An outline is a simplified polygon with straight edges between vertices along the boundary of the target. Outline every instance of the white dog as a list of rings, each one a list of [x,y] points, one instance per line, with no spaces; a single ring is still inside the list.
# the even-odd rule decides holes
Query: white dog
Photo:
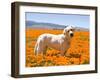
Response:
[[[73,38],[74,32],[73,33],[74,30],[72,26],[68,26],[63,30],[63,34],[55,35],[54,34],[50,34],[46,33],[39,36],[35,45],[34,52],[36,55],[41,53],[46,54],[47,48],[50,47],[54,49],[59,50],[61,55],[64,55],[66,51],[67,51],[70,46],[70,43],[72,36]]]

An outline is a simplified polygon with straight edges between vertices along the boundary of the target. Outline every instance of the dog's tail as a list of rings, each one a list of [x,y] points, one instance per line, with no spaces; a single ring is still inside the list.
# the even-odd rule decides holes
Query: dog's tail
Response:
[[[34,48],[34,53],[36,56],[37,52],[37,41]]]

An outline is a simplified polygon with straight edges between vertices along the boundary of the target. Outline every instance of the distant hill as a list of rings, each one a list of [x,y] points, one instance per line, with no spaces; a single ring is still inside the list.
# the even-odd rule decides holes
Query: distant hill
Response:
[[[50,23],[46,23],[40,22],[30,21],[26,21],[26,28],[30,28],[39,29],[63,29],[67,26],[63,25],[56,24]],[[80,27],[75,27],[75,30],[78,31],[89,31],[89,29]]]
[[[35,24],[37,23],[34,21],[26,21],[26,26],[32,27],[31,26]]]
[[[89,31],[89,29],[88,28],[76,27],[75,26],[75,31]]]
[[[50,23],[45,23],[32,21],[26,21],[26,27],[29,28],[39,28],[52,29],[63,29],[67,26],[63,25],[56,24]]]

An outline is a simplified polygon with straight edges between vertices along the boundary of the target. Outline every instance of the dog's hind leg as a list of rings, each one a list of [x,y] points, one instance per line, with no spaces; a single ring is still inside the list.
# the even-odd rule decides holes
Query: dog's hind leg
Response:
[[[36,42],[34,49],[34,53],[36,56],[37,52],[37,44]]]
[[[34,48],[34,54],[37,55],[41,53],[43,53],[43,48],[41,44],[42,43],[36,43],[35,47]]]
[[[45,48],[43,41],[40,40],[37,45],[37,54],[42,54],[44,50],[44,46]]]
[[[47,46],[46,45],[43,49],[43,54],[45,55],[47,50]]]

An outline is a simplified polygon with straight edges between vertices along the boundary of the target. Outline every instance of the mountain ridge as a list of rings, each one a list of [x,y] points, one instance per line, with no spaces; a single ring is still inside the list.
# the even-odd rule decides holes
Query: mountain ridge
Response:
[[[40,29],[63,29],[67,26],[63,25],[62,25],[51,23],[38,22],[34,21],[26,21],[26,28],[32,28],[37,29],[35,28]],[[75,26],[76,31],[89,31],[89,29],[88,28],[76,27]]]

